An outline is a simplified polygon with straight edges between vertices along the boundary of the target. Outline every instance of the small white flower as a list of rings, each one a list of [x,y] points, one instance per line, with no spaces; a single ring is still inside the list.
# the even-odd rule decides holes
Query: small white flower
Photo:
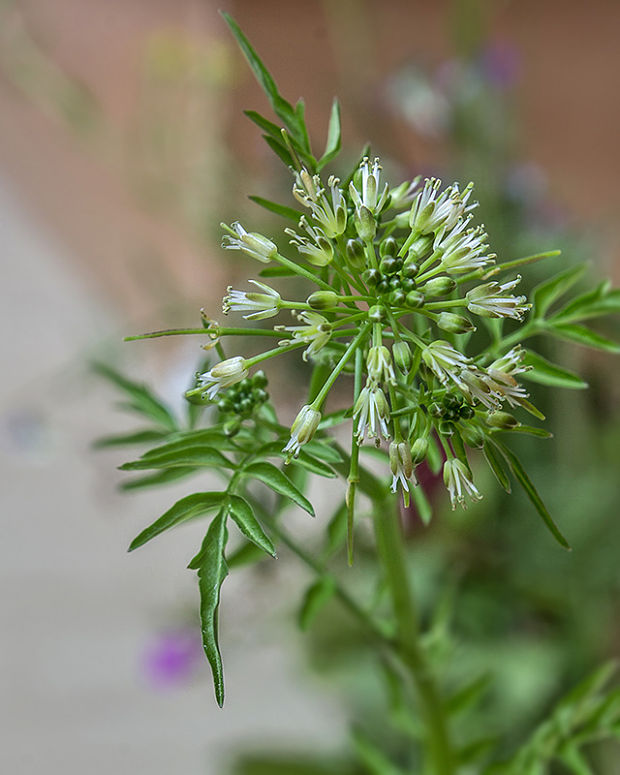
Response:
[[[408,441],[403,441],[398,443],[394,441],[390,443],[389,450],[390,469],[393,476],[391,486],[391,491],[396,492],[399,483],[405,493],[410,493],[409,480],[413,480],[414,485],[417,485],[417,480],[413,472],[413,464],[412,460],[411,447]]]
[[[436,232],[441,229],[451,230],[465,213],[477,206],[477,202],[467,205],[474,184],[469,183],[461,193],[456,182],[440,193],[441,179],[430,178],[425,180],[424,186],[417,196],[412,206],[409,217],[409,224],[413,232],[424,234]]]
[[[425,347],[422,352],[422,357],[426,365],[435,375],[444,386],[450,379],[463,390],[467,387],[463,385],[462,374],[472,368],[472,360],[443,340],[435,340]]]
[[[222,361],[213,366],[210,370],[198,376],[198,380],[201,386],[210,400],[214,398],[220,390],[224,389],[244,379],[248,375],[248,370],[245,359],[239,355]]]
[[[309,343],[309,347],[305,350],[302,356],[303,360],[307,361],[308,357],[312,356],[325,346],[331,337],[332,331],[332,326],[325,317],[316,312],[310,311],[302,311],[296,315],[299,320],[303,321],[303,325],[297,326],[278,326],[274,328],[279,331],[285,331],[292,332],[293,338]],[[283,346],[291,343],[289,340],[282,340],[279,344]]]
[[[525,356],[525,350],[518,345],[503,356],[491,363],[487,370],[488,377],[486,381],[495,392],[500,395],[512,406],[522,405],[529,395],[523,386],[516,381],[515,375],[528,371],[531,367],[522,365],[522,361]]]
[[[490,410],[497,410],[501,405],[502,394],[495,383],[487,377],[485,373],[473,369],[463,371],[460,376],[462,384],[459,386],[464,395],[471,400],[476,400]]]
[[[517,275],[516,279],[503,284],[493,281],[477,287],[467,292],[466,296],[468,309],[473,313],[484,317],[499,318],[507,317],[520,320],[531,305],[524,302],[528,301],[525,296],[504,295],[511,290],[520,282],[521,277]]]
[[[321,413],[313,408],[309,405],[304,405],[298,414],[291,427],[291,436],[289,441],[283,451],[294,457],[298,456],[301,446],[305,444],[312,439],[316,431],[321,420]]]
[[[246,320],[255,320],[271,318],[278,314],[281,298],[279,293],[267,285],[255,280],[247,281],[263,291],[262,293],[235,290],[229,285],[227,289],[227,295],[223,300],[222,308],[225,315],[230,311],[250,312],[242,317]]]
[[[252,257],[266,264],[277,256],[277,246],[270,240],[260,234],[256,233],[247,232],[239,222],[234,222],[230,228],[224,224],[220,225],[230,233],[224,235],[222,243],[222,248],[229,249],[240,250]]]
[[[434,243],[434,250],[441,253],[440,263],[443,269],[450,274],[459,274],[483,268],[493,263],[496,258],[495,254],[486,254],[488,246],[485,242],[488,236],[484,231],[484,226],[479,226],[475,228],[467,228],[471,216],[465,219],[460,218],[450,232],[444,229],[438,233]]]
[[[480,500],[482,496],[477,489],[471,479],[470,473],[465,465],[461,461],[456,458],[446,460],[444,464],[443,471],[444,484],[448,490],[453,511],[457,503],[466,508],[465,499],[467,495],[471,500]]]
[[[394,385],[396,381],[390,352],[386,346],[374,346],[369,349],[367,357],[367,369],[369,377],[376,382],[389,382]]]
[[[328,180],[328,186],[331,198],[328,198],[318,175],[311,176],[305,168],[295,174],[295,183],[293,187],[293,195],[302,205],[310,209],[313,217],[321,226],[326,237],[330,239],[339,236],[345,232],[347,220],[347,210],[346,201],[339,186],[340,180],[332,175]]]
[[[385,440],[390,437],[388,426],[390,415],[389,405],[383,391],[374,382],[369,382],[361,391],[354,408],[354,416],[357,420],[356,435],[359,443],[362,443],[367,435],[372,438],[377,436],[379,431]]]
[[[386,201],[389,188],[387,182],[379,195],[381,165],[380,167],[379,158],[375,158],[371,169],[368,157],[364,157],[360,165],[361,177],[361,192],[357,189],[352,181],[349,186],[349,192],[357,209],[365,206],[374,215],[380,212]]]
[[[326,266],[333,260],[333,248],[331,243],[326,237],[324,232],[318,227],[311,227],[303,215],[299,222],[299,226],[307,232],[310,238],[299,234],[292,229],[288,228],[284,230],[292,238],[289,243],[296,246],[299,253],[303,255],[306,259],[310,263],[316,266]]]

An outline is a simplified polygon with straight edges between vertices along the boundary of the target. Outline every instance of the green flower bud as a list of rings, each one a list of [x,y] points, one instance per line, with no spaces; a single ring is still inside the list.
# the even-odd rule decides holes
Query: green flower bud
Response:
[[[471,448],[476,448],[480,449],[484,446],[485,436],[482,430],[478,426],[467,423],[460,428],[460,434],[465,444]]]
[[[352,267],[359,270],[364,268],[366,261],[364,246],[360,240],[356,239],[349,239],[346,244],[346,257]]]
[[[253,375],[252,379],[252,383],[254,387],[259,388],[263,388],[267,386],[268,382],[267,378],[263,371],[259,370]]]
[[[381,280],[382,276],[378,269],[372,268],[367,268],[362,274],[362,278],[367,285],[371,287],[376,287]]]
[[[413,278],[418,274],[419,270],[419,265],[412,259],[406,259],[403,265],[402,273],[404,277]]]
[[[417,308],[423,306],[425,299],[425,294],[418,290],[414,290],[407,293],[405,300],[408,307]]]
[[[379,248],[380,256],[383,257],[388,255],[395,256],[397,252],[398,248],[396,241],[393,237],[388,237],[382,241]]]
[[[390,293],[389,298],[390,304],[394,306],[400,306],[404,304],[406,299],[406,294],[401,288],[397,288]]]
[[[413,444],[411,450],[413,466],[418,466],[426,457],[428,450],[428,440],[422,437],[417,439]]]
[[[459,413],[461,418],[466,420],[471,419],[475,416],[475,411],[473,407],[465,403],[460,409]]]
[[[391,255],[386,255],[381,261],[379,267],[381,272],[385,274],[392,274],[398,270],[398,261],[395,257]]]
[[[491,412],[487,412],[486,419],[487,424],[492,427],[504,429],[511,429],[519,425],[519,421],[512,415],[506,412],[500,411],[495,411]]]
[[[443,416],[444,412],[444,407],[437,402],[433,402],[429,407],[429,412],[433,417],[438,418]]]
[[[321,310],[332,309],[338,305],[339,295],[332,291],[316,291],[309,296],[306,301],[309,306],[314,310]]]
[[[404,276],[405,277],[401,277],[401,288],[406,292],[408,292],[416,289],[417,285],[416,281],[412,278]]]
[[[457,334],[461,334],[471,332],[476,330],[476,328],[467,317],[453,313],[447,312],[441,312],[436,321],[438,327],[446,331]]]
[[[357,232],[360,238],[365,241],[374,239],[376,232],[376,221],[370,209],[363,204],[356,209],[354,217],[354,224]]]
[[[411,350],[407,342],[403,341],[399,341],[394,343],[392,350],[393,359],[396,364],[405,374],[410,371],[412,363],[412,357]]]
[[[430,279],[421,289],[427,296],[432,297],[446,295],[450,293],[456,288],[457,284],[455,280],[445,276]]]
[[[383,293],[387,293],[391,287],[388,278],[382,276],[382,278],[377,284],[376,288],[378,292]]]
[[[368,313],[368,317],[370,321],[375,322],[382,322],[385,317],[385,309],[380,305],[375,305],[369,309]]]

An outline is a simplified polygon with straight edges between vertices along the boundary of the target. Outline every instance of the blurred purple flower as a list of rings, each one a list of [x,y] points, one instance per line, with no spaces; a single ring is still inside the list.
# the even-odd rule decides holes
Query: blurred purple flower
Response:
[[[514,86],[519,78],[521,66],[521,59],[518,49],[510,43],[497,41],[488,45],[481,53],[478,64],[483,75],[489,82],[498,88],[505,90]]]
[[[196,673],[198,666],[202,664],[202,648],[198,631],[189,627],[187,628],[170,630],[157,634],[145,650],[143,658],[143,669],[150,683],[158,688],[167,688],[181,685],[187,683]]]

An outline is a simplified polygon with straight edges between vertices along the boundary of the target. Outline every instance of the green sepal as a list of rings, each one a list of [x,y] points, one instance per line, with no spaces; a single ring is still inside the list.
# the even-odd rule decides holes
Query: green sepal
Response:
[[[329,601],[333,597],[336,587],[333,578],[328,576],[324,576],[312,584],[305,592],[299,612],[298,617],[298,623],[301,630],[306,630],[321,610]]]
[[[275,466],[265,461],[259,461],[251,464],[243,469],[243,475],[257,479],[261,481],[277,493],[291,499],[295,503],[310,514],[311,516],[315,516],[314,508],[308,500],[286,475]]]
[[[499,441],[494,439],[492,443],[499,449],[507,461],[513,474],[523,489],[541,517],[549,530],[560,545],[569,551],[571,547],[553,520],[531,480],[517,457],[506,445]]]
[[[218,614],[221,586],[228,573],[228,569],[225,558],[225,551],[228,535],[226,527],[227,513],[223,509],[211,522],[199,553],[193,558],[188,567],[197,570],[200,594],[200,613],[203,648],[211,667],[217,704],[222,708],[224,701],[224,686],[222,661],[218,641]]]
[[[272,557],[276,557],[275,549],[272,542],[266,534],[255,516],[252,508],[248,502],[240,496],[236,495],[229,495],[230,507],[230,515],[243,535],[254,544]]]
[[[203,493],[195,493],[185,497],[178,501],[156,521],[144,530],[131,542],[128,551],[133,551],[163,532],[181,523],[202,515],[220,506],[225,496],[223,492],[205,492]]]
[[[571,288],[581,277],[587,268],[585,263],[576,267],[572,267],[545,281],[535,287],[532,296],[532,315],[536,318],[543,318],[546,312],[552,304]]]
[[[334,99],[331,110],[326,144],[324,152],[317,165],[317,170],[320,170],[337,156],[341,149],[341,124],[340,107],[338,99]]]
[[[288,219],[298,224],[299,220],[302,216],[301,212],[293,208],[272,201],[256,195],[250,195],[248,198],[253,202],[265,209],[280,216]]]
[[[549,386],[576,389],[584,389],[588,387],[587,383],[578,375],[549,361],[533,351],[528,349],[523,361],[524,365],[533,367],[522,374],[522,378],[530,381]]]

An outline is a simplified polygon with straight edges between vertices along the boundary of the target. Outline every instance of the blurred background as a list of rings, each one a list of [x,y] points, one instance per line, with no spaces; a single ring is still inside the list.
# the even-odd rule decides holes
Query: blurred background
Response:
[[[228,689],[227,708],[218,712],[200,651],[194,575],[183,570],[201,533],[190,525],[128,558],[124,550],[131,537],[185,491],[182,487],[131,495],[117,493],[123,452],[90,450],[96,436],[128,429],[126,418],[114,408],[115,393],[88,370],[92,360],[105,361],[150,384],[176,409],[201,352],[196,339],[120,344],[124,334],[198,323],[200,307],[217,316],[224,286],[247,275],[248,264],[219,250],[219,221],[238,218],[256,231],[282,228],[246,198],[249,193],[285,201],[291,181],[242,110],[270,111],[217,11],[220,5],[237,19],[291,102],[304,95],[313,138],[322,146],[333,95],[342,101],[346,165],[369,140],[394,183],[420,173],[474,181],[492,246],[503,260],[560,247],[564,264],[590,259],[592,275],[620,281],[618,94],[620,6],[615,0],[533,2],[308,0],[104,0],[0,0],[0,227],[2,254],[3,379],[0,385],[0,444],[4,537],[0,551],[3,770],[16,773],[141,772],[225,773],[302,772],[296,752],[277,771],[271,748],[320,752],[308,772],[329,772],[329,759],[345,751],[350,723],[378,725],[381,705],[355,638],[329,608],[311,633],[312,659],[292,624],[296,596],[308,580],[285,554],[276,567],[247,568],[225,582],[222,633]],[[430,606],[434,593],[428,579],[442,579],[446,565],[458,568],[455,628],[469,644],[457,646],[457,660],[469,670],[486,664],[503,676],[490,714],[518,730],[540,716],[556,694],[618,648],[618,487],[620,368],[612,357],[558,344],[553,359],[582,373],[593,388],[586,393],[538,394],[556,439],[525,441],[519,450],[575,551],[561,555],[520,498],[502,498],[489,480],[482,506],[451,518],[439,493],[440,520],[427,532],[409,515],[422,599]],[[312,676],[312,664],[335,669],[321,682]]]

